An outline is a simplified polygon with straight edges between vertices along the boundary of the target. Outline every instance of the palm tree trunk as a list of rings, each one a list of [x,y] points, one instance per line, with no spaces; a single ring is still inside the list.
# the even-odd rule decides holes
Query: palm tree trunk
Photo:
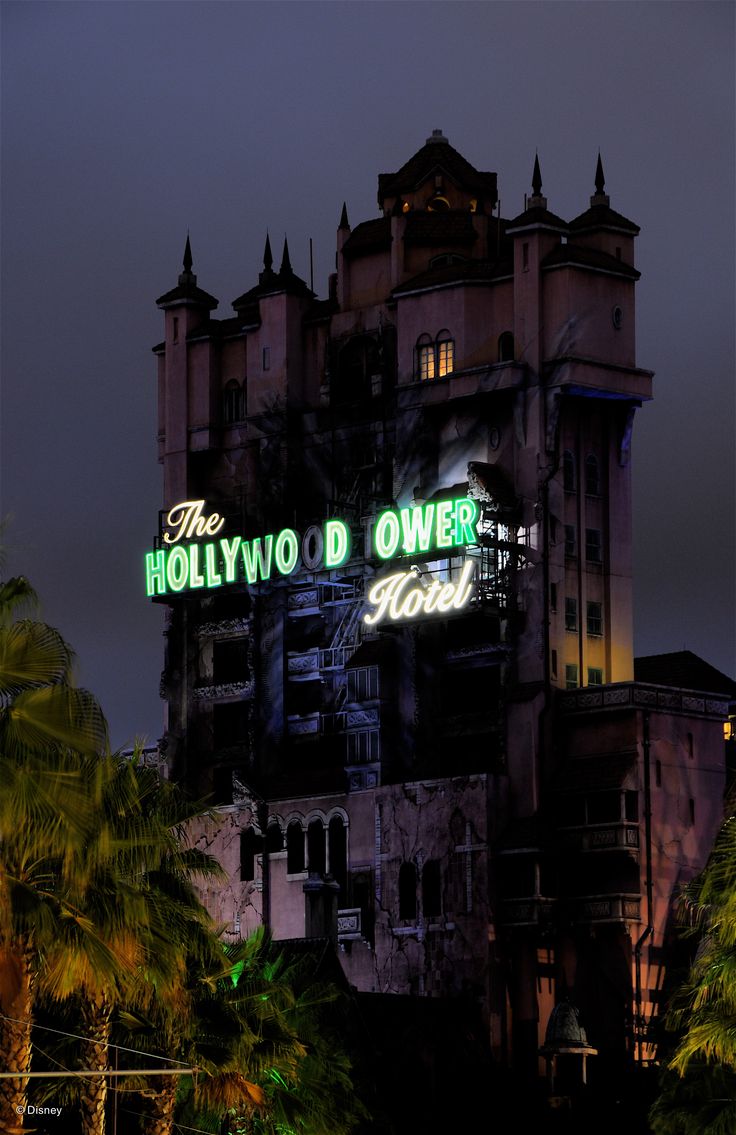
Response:
[[[0,1079],[0,1130],[6,1135],[18,1135],[24,1131],[23,1115],[27,1101],[28,1077],[22,1074],[30,1071],[32,1050],[31,1039],[33,995],[33,979],[32,950],[27,935],[15,939],[11,952],[12,960],[8,966],[12,971],[13,993],[3,1004],[4,1019],[0,1019],[0,1066],[3,1071],[16,1071],[20,1073],[18,1079]]]
[[[177,1091],[177,1078],[173,1076],[167,1076],[153,1081],[152,1086],[156,1086],[155,1091],[148,1091],[144,1093],[147,1113],[145,1123],[145,1128],[146,1135],[172,1135]]]
[[[99,998],[84,1003],[83,1014],[87,1039],[82,1046],[82,1061],[85,1068],[96,1071],[107,1071],[109,1067],[109,1044],[111,1028],[111,1004],[102,994]],[[104,1135],[106,1122],[106,1108],[108,1089],[107,1077],[100,1074],[86,1078],[80,1078],[81,1086],[80,1106],[82,1135]]]

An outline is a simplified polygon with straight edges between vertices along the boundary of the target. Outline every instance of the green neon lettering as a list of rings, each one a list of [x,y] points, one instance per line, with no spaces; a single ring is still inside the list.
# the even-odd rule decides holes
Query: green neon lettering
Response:
[[[405,554],[413,554],[418,551],[425,552],[430,548],[431,534],[435,508],[434,504],[428,504],[424,506],[417,506],[410,509],[406,508],[400,510],[403,539],[402,545]]]
[[[178,545],[169,552],[166,567],[168,584],[171,591],[178,592],[184,590],[187,584],[189,575],[189,558],[186,547]]]
[[[270,579],[273,544],[273,535],[269,534],[264,538],[265,552],[260,537],[250,541],[243,541],[241,551],[247,584],[254,584],[258,579],[265,580]]]
[[[145,557],[146,579],[146,593],[148,597],[165,592],[166,588],[165,570],[166,566],[166,552],[162,549],[156,552],[148,552]]]
[[[189,584],[190,588],[198,588],[204,586],[204,577],[200,570],[200,562],[199,558],[200,552],[200,548],[198,544],[193,544],[189,546]]]
[[[219,543],[223,554],[225,573],[225,579],[226,583],[232,583],[236,581],[237,575],[237,563],[236,559],[238,551],[242,541],[242,537],[236,536],[231,539],[221,539]]]
[[[477,543],[477,521],[479,510],[476,500],[465,498],[455,501],[455,526],[454,541],[456,545],[464,545]]]
[[[284,529],[279,533],[275,542],[274,557],[277,569],[282,575],[288,575],[294,570],[299,556],[299,541],[296,532],[291,529]]]
[[[222,578],[217,569],[216,558],[216,546],[211,543],[205,545],[205,565],[206,587],[209,588],[220,586],[222,582]]]
[[[399,546],[401,531],[398,517],[395,512],[388,510],[380,514],[377,519],[374,531],[374,549],[377,556],[382,559],[388,559],[395,555]]]
[[[335,568],[340,566],[349,558],[351,550],[351,535],[350,530],[345,523],[339,520],[327,520],[324,525],[324,563],[326,568]]]
[[[437,504],[436,515],[436,542],[438,547],[442,548],[452,546],[453,542],[453,512],[454,502],[450,501],[444,501]]]

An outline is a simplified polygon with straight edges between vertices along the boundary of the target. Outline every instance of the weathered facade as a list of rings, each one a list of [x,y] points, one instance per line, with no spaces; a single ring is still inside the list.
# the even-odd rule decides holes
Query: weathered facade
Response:
[[[536,161],[531,195],[513,221],[499,217],[495,174],[476,170],[437,131],[398,172],[379,176],[379,217],[351,228],[343,207],[328,299],[320,301],[291,268],[287,246],[276,272],[268,241],[258,283],[234,301],[232,318],[212,319],[217,301],[197,285],[188,244],[178,285],[157,300],[165,315],[165,339],[159,346],[159,444],[165,482],[159,557],[199,535],[212,540],[200,559],[150,560],[149,591],[170,607],[162,691],[169,708],[164,748],[170,774],[217,802],[217,819],[200,836],[227,868],[229,884],[208,896],[213,911],[237,936],[266,920],[277,939],[335,933],[348,979],[361,991],[480,999],[494,1057],[536,1077],[550,1011],[566,996],[580,1009],[602,1077],[650,1054],[648,1026],[659,1002],[673,890],[703,864],[721,815],[727,690],[720,675],[704,693],[633,679],[630,454],[634,411],[651,396],[651,374],[635,365],[634,242],[639,228],[611,208],[599,159],[591,205],[569,222],[549,211]],[[329,565],[330,518],[351,534],[350,554]],[[373,588],[392,573],[404,598],[381,609]],[[188,531],[169,511],[182,502],[203,502]],[[473,512],[473,540],[461,525]],[[474,502],[458,519],[456,502]],[[251,559],[235,572],[235,553]]]

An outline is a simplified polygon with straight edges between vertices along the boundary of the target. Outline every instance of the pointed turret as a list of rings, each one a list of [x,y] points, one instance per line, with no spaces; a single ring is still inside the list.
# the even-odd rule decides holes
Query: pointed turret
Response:
[[[270,237],[267,231],[263,257],[263,268],[265,272],[272,272],[273,258],[270,243]]]
[[[590,199],[591,206],[603,205],[607,206],[610,205],[610,198],[605,192],[605,180],[600,151],[599,150],[597,161],[595,177],[595,185],[596,193]]]
[[[284,241],[282,259],[279,274],[282,276],[291,276],[294,274],[290,260],[287,238],[285,236]]]
[[[542,182],[538,154],[535,152],[535,158],[532,179],[532,192],[535,197],[541,196]]]
[[[178,278],[178,286],[156,299],[157,304],[162,307],[169,307],[175,304],[186,303],[191,305],[205,307],[211,310],[217,307],[218,301],[213,297],[201,289],[197,287],[197,277],[192,270],[193,260],[189,234],[187,234],[182,264],[183,269]]]
[[[338,230],[350,230],[350,226],[348,218],[347,210],[345,201],[343,203],[342,210]]]

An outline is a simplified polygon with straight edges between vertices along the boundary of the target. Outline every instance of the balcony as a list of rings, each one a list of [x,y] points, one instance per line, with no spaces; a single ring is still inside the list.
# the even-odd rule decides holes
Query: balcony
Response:
[[[610,923],[641,922],[641,896],[631,893],[618,893],[603,895],[592,895],[570,900],[573,921],[577,923],[593,923],[597,924]]]
[[[591,852],[600,851],[617,851],[638,852],[640,844],[638,823],[619,821],[621,822],[591,824],[583,826],[560,828],[558,834],[560,845],[567,851]]]
[[[550,922],[555,903],[554,899],[537,895],[524,898],[503,899],[501,906],[501,920],[504,926],[538,926],[545,925]]]
[[[341,942],[363,940],[362,925],[362,908],[358,907],[338,910],[337,919],[338,941]]]

